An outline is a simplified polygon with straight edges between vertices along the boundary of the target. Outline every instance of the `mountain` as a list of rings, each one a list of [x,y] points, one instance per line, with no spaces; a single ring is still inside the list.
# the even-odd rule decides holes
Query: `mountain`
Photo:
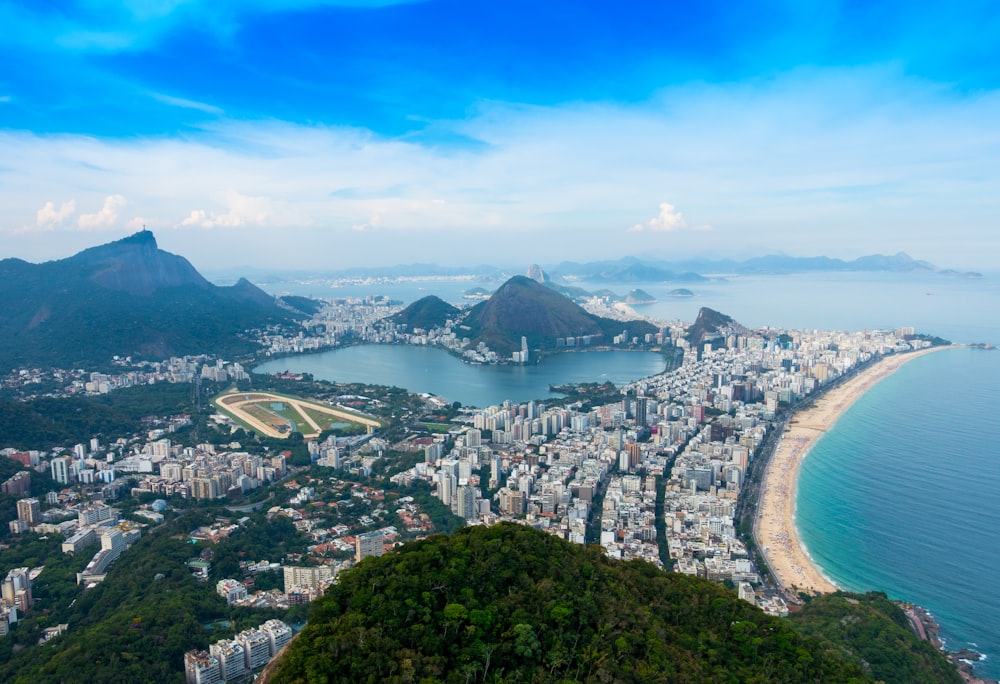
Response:
[[[644,283],[661,282],[681,282],[685,283],[704,282],[710,279],[693,272],[678,272],[665,263],[641,260],[631,257],[627,257],[613,261],[605,261],[582,264],[570,262],[563,262],[553,271],[560,276],[568,276],[585,279],[590,282],[605,283],[640,282]]]
[[[503,356],[521,348],[521,336],[526,337],[531,349],[555,348],[557,338],[576,337],[589,335],[602,336],[602,343],[610,343],[613,337],[627,329],[630,336],[658,332],[656,327],[644,321],[632,321],[625,323],[592,315],[563,295],[525,276],[515,276],[503,284],[488,300],[473,307],[462,322],[468,328],[474,345],[482,342]]]
[[[626,257],[618,260],[587,263],[563,262],[551,270],[556,276],[580,278],[593,282],[651,282],[670,281],[699,282],[707,279],[697,274],[716,273],[743,275],[762,274],[786,274],[804,272],[850,271],[887,271],[892,272],[937,271],[933,265],[925,261],[915,260],[904,252],[888,256],[879,254],[860,257],[850,261],[822,256],[812,257],[796,257],[780,254],[757,257],[741,261],[731,260],[693,259],[677,261],[666,261]]]
[[[324,307],[324,302],[310,297],[291,295],[284,295],[278,298],[283,305],[306,315],[311,316],[319,312]]]
[[[162,288],[190,286],[206,289],[212,287],[185,258],[158,249],[154,234],[146,229],[113,243],[87,249],[61,262],[49,262],[60,265],[61,270],[77,269],[91,282],[107,289],[121,291],[136,295],[149,295]]]
[[[438,535],[406,545],[380,558],[368,558],[344,573],[313,606],[307,625],[279,659],[270,682],[572,682],[871,682],[859,663],[835,646],[799,635],[787,620],[770,617],[720,585],[678,573],[667,573],[644,561],[621,561],[608,558],[599,547],[584,548],[527,526],[503,523],[461,529],[450,536]]]
[[[0,370],[26,366],[71,366],[108,364],[114,355],[159,358],[180,354],[213,352],[228,355],[253,351],[254,343],[245,336],[245,330],[288,321],[300,315],[279,307],[273,298],[243,278],[232,287],[218,287],[205,280],[185,258],[160,250],[151,231],[142,231],[122,240],[88,249],[68,258],[35,265],[15,258],[0,261],[0,357]]]
[[[392,322],[405,326],[411,331],[416,328],[427,330],[445,326],[448,320],[454,320],[461,311],[433,294],[422,298],[414,302],[401,311],[390,318]]]
[[[529,266],[525,275],[529,278],[539,283],[544,284],[551,282],[550,278],[541,267],[536,264],[533,264]]]
[[[625,296],[625,303],[630,305],[635,304],[648,304],[655,303],[657,300],[653,296],[641,289],[633,289]]]
[[[736,327],[742,328],[729,316],[706,307],[701,307],[693,325],[687,329],[686,338],[692,347],[698,349],[705,343],[720,340],[724,342],[724,331]]]

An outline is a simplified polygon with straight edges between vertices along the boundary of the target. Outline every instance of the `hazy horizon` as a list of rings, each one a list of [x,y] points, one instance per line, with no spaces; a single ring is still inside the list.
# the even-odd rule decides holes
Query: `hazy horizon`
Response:
[[[896,1],[871,4],[834,3],[640,4],[625,10],[597,2],[496,3],[473,0],[267,0],[179,2],[80,0],[55,7],[0,2],[0,57],[7,64],[0,93],[0,254],[37,262],[61,258],[149,226],[163,248],[207,270],[254,266],[306,270],[419,262],[457,264],[589,261],[639,255],[655,259],[744,258],[775,253],[843,258],[902,251],[943,268],[994,271],[1000,248],[1000,133],[994,123],[1000,118],[1000,26],[991,7],[974,2],[922,7]]]

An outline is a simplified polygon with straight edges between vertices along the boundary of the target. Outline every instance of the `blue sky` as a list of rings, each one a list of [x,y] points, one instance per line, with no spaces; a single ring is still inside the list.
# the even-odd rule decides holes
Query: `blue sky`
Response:
[[[754,256],[774,252],[845,257],[902,251],[944,266],[1000,271],[1000,12],[993,3],[813,2],[564,2],[297,0],[0,2],[0,211],[0,255],[43,261],[121,237],[147,224],[162,245],[206,269],[243,265],[313,268],[414,262],[521,264],[620,257]]]

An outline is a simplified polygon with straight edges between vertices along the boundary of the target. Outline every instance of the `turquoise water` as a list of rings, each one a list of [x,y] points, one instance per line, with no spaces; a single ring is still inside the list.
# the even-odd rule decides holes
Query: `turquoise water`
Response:
[[[1000,351],[959,349],[935,352],[907,363],[859,399],[815,446],[802,465],[796,514],[800,533],[812,557],[837,584],[851,591],[884,590],[890,597],[912,601],[926,607],[938,618],[949,649],[968,647],[988,655],[976,668],[980,676],[1000,677],[1000,592],[996,583],[1000,575],[1000,419]]]
[[[559,396],[549,391],[549,384],[610,381],[619,385],[662,372],[665,367],[665,356],[651,352],[597,351],[564,353],[545,358],[538,365],[520,366],[471,365],[462,362],[441,349],[430,347],[395,345],[364,345],[311,354],[280,358],[262,364],[253,370],[260,373],[277,373],[287,370],[294,373],[310,373],[318,379],[347,383],[356,382],[396,386],[415,392],[427,392],[438,395],[449,402],[458,401],[464,405],[484,407],[508,400],[522,402]]]

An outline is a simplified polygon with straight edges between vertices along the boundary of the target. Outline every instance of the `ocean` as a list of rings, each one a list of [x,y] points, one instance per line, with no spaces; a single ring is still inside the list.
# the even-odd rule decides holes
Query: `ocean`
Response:
[[[1000,405],[1000,352],[957,348],[929,354],[910,361],[859,399],[814,447],[801,466],[797,504],[797,525],[813,559],[836,584],[850,591],[881,590],[893,598],[911,601],[928,609],[938,619],[948,649],[971,648],[988,657],[976,667],[980,676],[1000,677],[1000,593],[996,585],[1000,563],[1000,425],[996,413]]]
[[[938,620],[949,649],[968,647],[988,657],[976,666],[978,675],[1000,679],[1000,592],[995,585],[1000,556],[1000,351],[958,349],[938,352],[911,361],[861,398],[815,446],[803,464],[799,483],[798,520],[801,535],[820,568],[839,585],[854,591],[880,590],[892,598],[912,601],[930,610]],[[934,273],[829,273],[725,278],[686,287],[695,293],[693,297],[669,297],[674,283],[576,284],[593,290],[605,286],[623,295],[636,286],[657,298],[658,303],[633,307],[641,314],[664,319],[693,321],[702,305],[716,309],[751,327],[854,330],[909,327],[961,343],[989,343],[1000,347],[1000,273],[977,279]],[[433,293],[455,302],[469,284],[410,283],[377,287],[372,291],[408,301]],[[281,291],[281,284],[272,284],[268,291]]]

